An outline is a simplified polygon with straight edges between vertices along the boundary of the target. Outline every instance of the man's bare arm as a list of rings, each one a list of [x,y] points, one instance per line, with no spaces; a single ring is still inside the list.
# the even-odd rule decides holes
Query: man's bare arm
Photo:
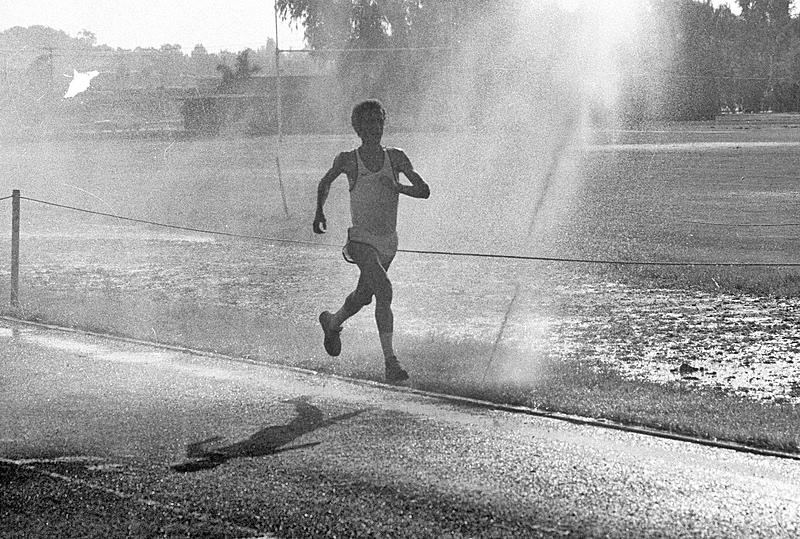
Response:
[[[400,150],[395,150],[396,154],[392,157],[395,168],[398,172],[402,172],[411,183],[411,185],[398,184],[398,191],[402,194],[415,198],[426,199],[430,197],[430,189],[428,185],[414,169],[406,154]]]
[[[327,228],[326,220],[323,209],[325,201],[327,200],[331,185],[335,179],[339,177],[344,171],[344,161],[343,154],[339,154],[335,159],[331,168],[327,171],[318,184],[317,195],[317,203],[313,227],[314,232],[318,234],[323,234]]]

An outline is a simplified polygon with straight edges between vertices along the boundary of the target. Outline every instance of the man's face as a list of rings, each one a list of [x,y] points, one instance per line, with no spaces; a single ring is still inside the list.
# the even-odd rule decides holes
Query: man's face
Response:
[[[379,144],[382,138],[384,127],[384,120],[380,112],[376,111],[370,111],[362,115],[360,127],[360,137],[365,144]]]

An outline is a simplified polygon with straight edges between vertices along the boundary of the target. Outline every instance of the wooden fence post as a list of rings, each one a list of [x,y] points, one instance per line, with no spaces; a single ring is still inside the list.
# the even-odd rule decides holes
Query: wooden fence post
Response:
[[[20,190],[12,190],[12,229],[11,252],[11,307],[19,307],[19,249],[20,217]]]

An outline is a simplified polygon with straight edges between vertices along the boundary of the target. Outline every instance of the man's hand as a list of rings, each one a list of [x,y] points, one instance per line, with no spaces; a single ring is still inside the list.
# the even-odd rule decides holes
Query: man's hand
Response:
[[[324,215],[321,211],[317,211],[313,223],[313,231],[317,234],[324,234],[327,228],[326,219]]]
[[[416,173],[412,173],[415,177],[413,180],[411,176],[407,176],[413,181],[413,185],[408,185],[398,184],[398,192],[407,196],[414,198],[426,199],[430,197],[430,188]]]
[[[391,157],[394,171],[403,173],[412,185],[404,185],[399,182],[397,176],[395,177],[397,189],[400,194],[415,198],[426,199],[430,197],[430,189],[420,176],[414,169],[409,159],[402,150],[392,149]]]
[[[347,157],[348,153],[344,152],[337,155],[331,168],[323,177],[319,183],[317,191],[317,201],[316,212],[313,224],[313,231],[317,234],[324,234],[327,228],[326,220],[323,211],[323,207],[329,193],[332,182],[340,175],[346,172]]]

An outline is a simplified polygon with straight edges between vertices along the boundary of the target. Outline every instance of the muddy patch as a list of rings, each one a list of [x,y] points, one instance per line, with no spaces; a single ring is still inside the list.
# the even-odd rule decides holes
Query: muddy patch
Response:
[[[800,299],[776,299],[674,290],[643,290],[612,283],[586,283],[566,293],[573,298],[572,305],[580,307],[580,313],[553,321],[553,345],[563,359],[591,358],[612,365],[626,376],[658,382],[675,381],[726,388],[757,398],[800,402]]]

